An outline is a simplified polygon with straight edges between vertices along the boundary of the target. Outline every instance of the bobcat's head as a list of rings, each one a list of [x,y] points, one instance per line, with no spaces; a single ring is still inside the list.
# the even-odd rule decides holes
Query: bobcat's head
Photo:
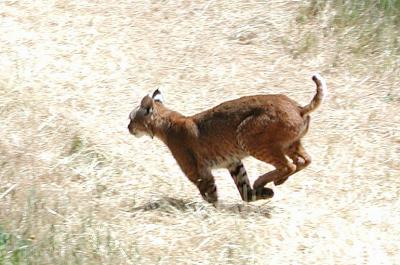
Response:
[[[128,129],[131,134],[137,137],[140,137],[144,135],[148,136],[153,137],[154,135],[152,128],[152,122],[154,118],[155,113],[154,112],[154,106],[155,102],[163,103],[163,101],[161,92],[157,88],[154,92],[152,96],[146,95],[142,100],[139,106],[132,111],[129,116],[130,122],[128,126]]]

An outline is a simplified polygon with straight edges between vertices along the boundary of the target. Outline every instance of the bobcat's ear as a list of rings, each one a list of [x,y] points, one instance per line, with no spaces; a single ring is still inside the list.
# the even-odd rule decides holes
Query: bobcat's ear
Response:
[[[152,114],[153,112],[153,103],[154,103],[152,99],[149,95],[146,95],[142,100],[140,105],[139,112],[143,114],[144,115]]]
[[[163,101],[163,97],[161,91],[158,89],[156,89],[153,93],[152,97],[155,102],[158,102],[163,103],[164,99]]]

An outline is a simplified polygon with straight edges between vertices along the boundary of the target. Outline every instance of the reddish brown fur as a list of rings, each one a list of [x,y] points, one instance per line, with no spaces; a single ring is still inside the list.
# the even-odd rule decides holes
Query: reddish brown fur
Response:
[[[249,201],[273,197],[273,190],[263,187],[268,183],[273,181],[275,185],[283,184],[289,176],[303,169],[311,162],[311,158],[305,151],[300,141],[307,132],[310,121],[309,113],[315,109],[321,103],[325,88],[317,77],[312,77],[317,86],[317,93],[313,100],[307,106],[303,107],[284,95],[262,95],[248,96],[225,102],[213,108],[192,116],[184,116],[177,112],[170,110],[159,100],[155,100],[149,96],[144,97],[139,108],[135,109],[130,115],[131,122],[128,127],[131,134],[146,134],[152,137],[156,136],[166,144],[182,170],[189,179],[198,187],[203,198],[211,203],[217,201],[217,193],[214,178],[211,173],[211,169],[217,167],[228,168],[237,186],[243,200]],[[248,156],[252,156],[260,160],[273,165],[276,169],[258,177],[251,188],[241,160]],[[153,96],[161,94],[157,90]]]

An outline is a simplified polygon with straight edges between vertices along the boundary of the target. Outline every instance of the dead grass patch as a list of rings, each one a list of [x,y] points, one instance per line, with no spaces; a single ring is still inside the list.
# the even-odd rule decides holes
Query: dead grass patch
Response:
[[[394,264],[399,258],[399,156],[399,58],[394,39],[385,39],[394,29],[389,27],[381,33],[374,23],[364,33],[349,25],[340,30],[331,27],[332,7],[323,6],[302,22],[296,21],[302,3],[294,1],[224,1],[147,1],[143,2],[115,1],[98,3],[91,1],[2,1],[0,8],[0,144],[0,263],[11,264],[240,264],[247,263],[352,264],[373,263]],[[314,92],[310,74],[319,70],[328,81],[330,97],[313,116],[310,131],[304,142],[314,161],[310,168],[290,179],[284,186],[275,188],[276,196],[272,201],[242,204],[227,171],[216,171],[221,200],[221,205],[215,208],[203,202],[195,189],[184,177],[166,148],[160,142],[130,137],[126,129],[128,114],[142,96],[158,87],[162,89],[171,108],[189,114],[208,108],[224,100],[257,93],[284,93],[304,104],[310,100]],[[245,163],[252,179],[271,167],[249,158]],[[365,41],[379,34],[378,47]]]

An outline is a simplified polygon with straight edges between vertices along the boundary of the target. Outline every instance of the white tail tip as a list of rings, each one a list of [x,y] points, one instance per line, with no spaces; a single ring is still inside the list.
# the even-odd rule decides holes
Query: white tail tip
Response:
[[[327,89],[327,85],[325,80],[319,73],[315,73],[312,77],[312,79],[317,83],[318,81],[321,85],[322,90],[323,94],[323,98],[324,100],[327,95],[328,91]]]

